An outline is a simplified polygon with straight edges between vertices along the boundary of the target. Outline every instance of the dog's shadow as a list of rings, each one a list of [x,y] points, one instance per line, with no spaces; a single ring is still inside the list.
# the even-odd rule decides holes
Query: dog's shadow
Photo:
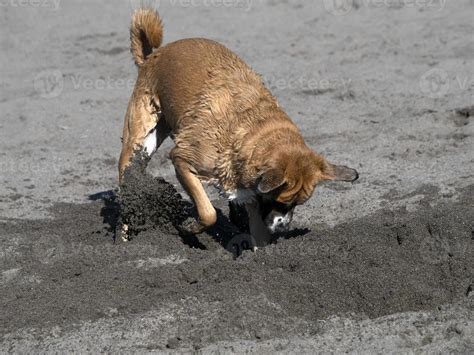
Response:
[[[205,233],[236,257],[240,255],[244,250],[251,249],[247,239],[244,236],[248,234],[248,222],[246,215],[234,215],[231,220],[229,215],[233,213],[230,204],[228,209],[222,202],[216,203],[217,219],[217,223]],[[108,225],[108,230],[113,236],[114,243],[119,235],[121,226],[120,213],[120,204],[118,196],[118,190],[106,190],[108,191],[99,192],[88,196],[89,200],[94,201],[102,200],[103,205],[100,211],[100,215],[104,224]],[[284,233],[273,234],[272,243],[281,238],[286,239],[296,238],[307,234],[311,231],[306,228],[303,229],[297,228]],[[177,232],[183,243],[192,248],[207,249],[205,245],[199,241],[199,236],[187,235]],[[195,211],[191,202],[186,202],[186,208],[191,211]],[[194,216],[196,214],[191,212]]]
[[[108,225],[108,230],[113,236],[114,242],[117,237],[117,228],[119,224],[120,220],[120,204],[118,198],[117,190],[106,190],[108,191],[99,192],[88,196],[88,199],[92,201],[96,201],[100,200],[104,203],[100,211],[100,215],[103,219],[103,223]]]

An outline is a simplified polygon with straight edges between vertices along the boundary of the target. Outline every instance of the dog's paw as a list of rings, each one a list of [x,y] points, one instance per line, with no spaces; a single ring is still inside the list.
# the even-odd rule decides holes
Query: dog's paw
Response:
[[[240,256],[245,250],[252,250],[254,253],[258,248],[256,244],[255,239],[252,235],[244,233],[235,235],[231,240],[229,240],[226,245],[225,248],[229,251],[236,257]]]
[[[180,225],[177,226],[178,231],[183,234],[186,235],[193,235],[198,234],[204,231],[205,227],[200,224],[199,221],[194,218],[190,217],[187,218],[187,219],[183,221]]]

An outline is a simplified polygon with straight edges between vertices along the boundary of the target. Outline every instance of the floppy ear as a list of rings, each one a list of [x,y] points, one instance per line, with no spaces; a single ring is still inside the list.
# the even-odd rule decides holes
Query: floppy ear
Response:
[[[358,172],[354,169],[344,166],[339,165],[335,165],[328,163],[327,171],[324,173],[323,178],[327,180],[341,181],[352,182],[356,181],[359,177]]]
[[[260,177],[260,181],[257,188],[260,193],[265,194],[270,192],[285,184],[284,176],[283,171],[274,168],[264,172]]]

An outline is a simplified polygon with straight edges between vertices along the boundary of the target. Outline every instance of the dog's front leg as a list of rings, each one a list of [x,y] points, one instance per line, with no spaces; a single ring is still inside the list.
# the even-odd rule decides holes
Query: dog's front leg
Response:
[[[262,247],[270,244],[271,240],[271,234],[267,227],[263,221],[261,215],[258,203],[259,202],[255,201],[250,203],[245,204],[249,219],[249,227],[251,235],[255,241],[256,245],[252,246],[255,251],[255,247]]]
[[[175,150],[172,154],[172,157],[178,179],[195,204],[199,217],[199,221],[192,219],[186,220],[180,228],[180,231],[186,234],[199,234],[209,227],[215,224],[217,220],[217,216],[216,211],[209,199],[200,180],[196,175],[195,169],[188,163],[177,156]]]

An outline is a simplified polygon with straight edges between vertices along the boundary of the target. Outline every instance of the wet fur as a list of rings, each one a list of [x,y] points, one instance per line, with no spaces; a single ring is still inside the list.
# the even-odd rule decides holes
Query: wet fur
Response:
[[[135,150],[143,145],[148,134],[156,127],[157,148],[167,136],[173,135],[175,146],[170,153],[178,178],[192,198],[198,210],[201,225],[205,227],[215,223],[215,211],[202,189],[201,180],[214,183],[230,196],[244,189],[271,195],[276,201],[292,204],[302,204],[312,195],[315,186],[320,180],[334,178],[335,168],[307,147],[297,127],[279,106],[277,101],[264,85],[260,76],[256,73],[235,54],[217,42],[200,38],[179,40],[152,51],[150,47],[160,47],[162,38],[162,25],[157,13],[150,9],[141,9],[134,14],[131,27],[131,50],[138,68],[138,77],[126,114],[123,133],[123,146],[119,164],[119,173],[121,178]]]

